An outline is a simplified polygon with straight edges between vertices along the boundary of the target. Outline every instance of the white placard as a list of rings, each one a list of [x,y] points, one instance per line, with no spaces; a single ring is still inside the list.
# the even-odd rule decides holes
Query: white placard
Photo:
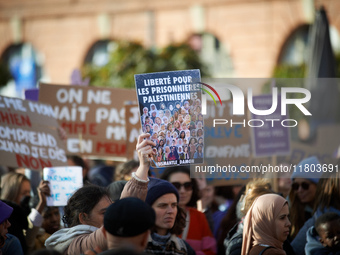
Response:
[[[65,206],[69,197],[78,189],[82,187],[83,183],[82,168],[78,166],[71,166],[67,167],[63,167],[43,168],[43,179],[50,182],[51,196],[47,198],[47,206]]]

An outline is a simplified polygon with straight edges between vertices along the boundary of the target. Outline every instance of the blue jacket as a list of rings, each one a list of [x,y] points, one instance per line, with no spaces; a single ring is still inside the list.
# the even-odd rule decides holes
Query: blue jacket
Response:
[[[319,237],[316,232],[315,227],[311,227],[307,232],[307,243],[305,249],[306,255],[340,255],[340,250],[336,251],[333,250],[327,247],[324,247],[319,240]]]
[[[307,220],[294,239],[291,243],[291,245],[293,248],[296,255],[305,255],[305,248],[307,241],[307,233],[309,229],[315,225],[315,222],[318,217],[324,213],[329,212],[335,212],[339,214],[340,214],[340,210],[337,209],[333,207],[328,207],[330,208],[325,208],[323,212],[319,209],[314,213],[313,217]]]
[[[5,242],[5,245],[0,249],[4,255],[7,254],[23,255],[24,253],[21,244],[19,240],[16,236],[10,234],[6,234],[7,236],[7,238]]]
[[[308,229],[306,238],[307,240],[306,246],[305,247],[305,251],[306,255],[315,255],[320,254],[319,251],[324,248],[320,241],[319,240],[319,236],[318,236],[314,226],[313,226]]]

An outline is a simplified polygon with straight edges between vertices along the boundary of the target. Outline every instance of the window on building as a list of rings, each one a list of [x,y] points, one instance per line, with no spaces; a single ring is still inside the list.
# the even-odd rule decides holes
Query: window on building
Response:
[[[90,64],[99,67],[101,67],[107,64],[109,60],[110,56],[110,52],[112,52],[115,48],[115,44],[113,41],[107,40],[99,40],[92,45],[87,54],[84,61],[85,64]]]
[[[209,33],[205,33],[201,34],[196,34],[192,35],[189,39],[189,43],[193,49],[199,53],[200,57],[209,70],[212,77],[218,78],[222,78],[229,77],[233,75],[233,67],[231,58],[228,49],[219,41],[217,37]]]
[[[9,81],[8,84],[1,89],[1,94],[5,96],[16,97],[23,97],[24,90],[38,87],[37,86],[37,82],[42,78],[43,69],[42,64],[42,58],[36,51],[31,44],[27,43],[22,43],[18,44],[12,44],[5,50],[1,56],[1,62],[7,65],[14,80]]]
[[[282,48],[281,53],[278,60],[278,64],[286,64],[294,66],[297,66],[307,62],[308,51],[309,43],[309,31],[311,27],[310,25],[302,25],[293,31],[287,39]],[[332,47],[334,54],[340,54],[340,37],[338,32],[335,27],[330,26],[330,36]]]
[[[294,30],[296,31],[293,31],[284,44],[278,61],[281,64],[285,64],[297,66],[302,64],[306,62],[307,51],[308,37],[309,25],[304,25]]]

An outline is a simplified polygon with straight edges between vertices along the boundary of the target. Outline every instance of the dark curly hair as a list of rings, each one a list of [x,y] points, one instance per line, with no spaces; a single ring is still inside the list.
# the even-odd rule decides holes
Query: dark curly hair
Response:
[[[68,227],[73,227],[81,224],[79,218],[79,214],[82,213],[90,214],[94,208],[102,198],[106,196],[110,199],[110,196],[106,188],[95,185],[90,184],[82,187],[75,192],[69,199],[66,206],[64,208],[64,213],[63,220],[64,224]]]
[[[190,168],[189,168],[185,166],[175,166],[177,167],[172,167],[168,168],[161,174],[160,178],[165,180],[169,181],[171,175],[175,173],[182,173],[186,174],[190,177]],[[196,204],[197,202],[200,198],[198,185],[195,179],[191,178],[191,181],[193,189],[192,195],[190,200],[186,206],[192,207],[196,208],[197,205]]]
[[[182,234],[183,231],[186,225],[186,212],[181,207],[177,205],[177,213],[174,225],[172,229],[170,229],[170,233],[178,236],[178,235]]]

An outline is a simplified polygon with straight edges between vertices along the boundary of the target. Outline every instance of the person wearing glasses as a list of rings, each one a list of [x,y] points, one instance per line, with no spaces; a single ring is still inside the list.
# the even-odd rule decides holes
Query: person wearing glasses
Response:
[[[186,214],[186,221],[187,223],[180,237],[188,243],[195,250],[197,255],[208,254],[216,254],[216,241],[211,231],[207,220],[204,214],[196,209],[196,203],[199,198],[199,191],[198,186],[195,180],[190,178],[190,168],[182,166],[178,166],[176,167],[167,168],[162,174],[160,178],[168,181],[174,185],[178,191],[179,195],[179,201],[178,205],[185,210]]]
[[[301,228],[308,219],[312,216],[314,205],[317,184],[321,176],[322,172],[318,173],[316,172],[312,173],[307,169],[309,169],[321,164],[315,156],[304,159],[296,166],[296,171],[291,175],[292,183],[291,190],[289,194],[290,210],[290,217],[292,226],[290,237],[292,241]]]
[[[332,212],[336,213],[340,216],[340,172],[336,171],[327,171],[323,173],[318,183],[316,192],[314,213],[312,217],[307,220],[294,239],[291,243],[292,246],[296,255],[310,255],[307,250],[311,250],[314,244],[306,242],[312,237],[309,235],[313,232],[311,228],[315,225],[316,220],[325,213]],[[340,159],[337,163],[338,167],[340,164]],[[322,245],[320,242],[320,248]],[[314,253],[319,255],[320,253]]]

